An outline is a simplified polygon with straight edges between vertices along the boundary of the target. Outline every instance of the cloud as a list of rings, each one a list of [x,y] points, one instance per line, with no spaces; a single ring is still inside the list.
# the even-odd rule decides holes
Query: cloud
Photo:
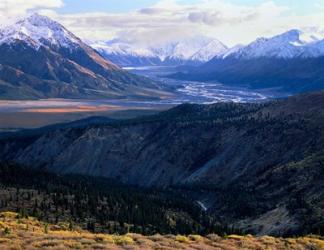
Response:
[[[199,0],[195,3],[187,3],[177,0],[161,0],[156,4],[140,9],[124,13],[96,12],[68,14],[59,14],[56,9],[63,5],[63,0],[0,0],[0,16],[14,16],[17,11],[19,15],[36,10],[51,17],[60,22],[81,38],[89,40],[109,40],[114,38],[135,43],[148,45],[200,35],[217,38],[226,44],[232,46],[238,43],[247,43],[261,36],[271,36],[285,31],[289,29],[307,26],[320,26],[324,21],[324,9],[318,8],[318,12],[301,16],[297,14],[289,7],[270,0],[254,5],[235,4],[225,0]]]
[[[0,3],[0,23],[4,25],[11,22],[16,19],[25,15],[29,13],[27,12],[43,9],[59,8],[63,6],[63,1],[61,0],[1,0]]]
[[[140,44],[147,43],[149,44],[171,40],[178,38],[182,39],[191,36],[195,36],[202,35],[212,37],[216,37],[221,40],[230,45],[249,42],[264,31],[267,27],[266,23],[270,23],[288,10],[286,6],[280,6],[271,1],[254,6],[235,5],[224,0],[202,0],[195,4],[188,4],[180,3],[176,0],[161,0],[156,4],[145,8],[130,12],[121,14],[117,14],[105,12],[97,13],[86,13],[69,15],[53,16],[64,23],[66,26],[83,38],[89,38],[102,40],[106,40],[118,37],[121,40],[131,40]]]
[[[151,8],[143,8],[138,11],[140,14],[155,15],[166,13],[169,10],[160,8],[155,8],[149,7]]]
[[[191,12],[190,14],[189,12],[188,19],[192,22],[197,23],[201,23],[213,26],[214,25],[218,25],[222,23],[223,23],[224,20],[223,19],[220,12]]]

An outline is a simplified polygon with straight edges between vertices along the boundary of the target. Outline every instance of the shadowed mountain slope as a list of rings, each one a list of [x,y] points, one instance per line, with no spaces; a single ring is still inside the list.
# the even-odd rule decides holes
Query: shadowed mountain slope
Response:
[[[164,188],[169,187],[183,188],[203,204],[211,212],[221,216],[224,220],[242,228],[256,233],[279,234],[305,231],[309,232],[323,227],[323,174],[324,118],[324,91],[261,104],[244,104],[182,105],[154,116],[122,121],[106,120],[102,122],[97,119],[71,126],[54,127],[44,130],[37,130],[15,134],[6,134],[1,137],[0,158],[4,161],[8,161],[36,168],[43,168],[58,173],[75,173],[88,175],[109,177],[127,184]],[[266,220],[271,214],[272,222]],[[312,215],[312,220],[305,218]]]

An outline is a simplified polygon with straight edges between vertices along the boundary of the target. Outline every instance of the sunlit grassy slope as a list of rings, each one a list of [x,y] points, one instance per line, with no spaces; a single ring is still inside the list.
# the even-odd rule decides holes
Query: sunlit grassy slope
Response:
[[[32,217],[24,218],[15,213],[9,212],[0,213],[0,249],[207,249],[289,249],[324,249],[324,238],[312,236],[296,238],[276,238],[265,236],[261,237],[230,235],[226,237],[220,237],[216,235],[209,235],[205,237],[194,235],[185,236],[165,235],[144,236],[136,234],[117,235],[99,234],[93,234],[83,230],[74,227],[68,223],[61,223],[57,225],[47,224],[39,221]]]

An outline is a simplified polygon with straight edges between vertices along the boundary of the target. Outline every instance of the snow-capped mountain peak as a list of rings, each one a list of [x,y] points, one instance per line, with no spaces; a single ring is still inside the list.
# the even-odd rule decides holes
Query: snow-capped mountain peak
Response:
[[[206,46],[202,48],[191,57],[191,60],[196,61],[206,62],[210,60],[216,56],[223,54],[228,50],[228,47],[226,46],[218,40],[216,39],[215,39],[212,41]]]
[[[276,58],[289,59],[299,57],[311,57],[324,55],[324,50],[319,47],[320,42],[324,39],[324,35],[319,32],[312,31],[306,30],[300,30],[294,29],[270,38],[258,38],[253,42],[248,45],[236,50],[231,51],[226,53],[225,57],[243,58],[247,59],[256,58],[269,57]]]
[[[141,59],[141,63],[149,62],[143,59],[146,59],[154,60],[154,65],[173,65],[191,63],[201,63],[206,62],[217,55],[224,53],[228,48],[218,40],[206,37],[199,37],[195,36],[190,38],[182,39],[152,46],[146,46],[133,44],[117,39],[109,41],[98,41],[90,44],[90,46],[94,48],[102,54],[108,59],[113,61],[117,64],[124,66],[125,58],[130,57],[136,57],[137,59]]]
[[[51,45],[63,47],[70,47],[80,42],[80,40],[60,24],[53,20],[45,16],[42,16],[38,14],[32,14],[32,15],[0,30],[0,44],[7,43],[9,44],[17,40],[25,41],[30,45],[38,48],[42,45],[48,46]]]
[[[231,48],[230,48],[223,53],[215,57],[225,59],[227,57],[238,52],[240,49],[244,48],[244,45],[243,44],[239,44],[235,46]]]
[[[157,48],[154,48],[153,51],[155,51],[161,59],[163,61],[167,59],[176,60],[190,60],[193,55],[213,41],[213,39],[206,37],[195,37],[197,36],[168,43]]]

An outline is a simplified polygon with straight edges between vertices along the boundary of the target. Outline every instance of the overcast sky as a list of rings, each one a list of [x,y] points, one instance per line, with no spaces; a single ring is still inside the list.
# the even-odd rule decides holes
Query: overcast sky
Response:
[[[245,44],[261,36],[267,37],[295,28],[315,27],[320,29],[324,28],[324,0],[193,0],[0,0],[0,21],[2,25],[12,22],[16,19],[33,12],[38,12],[49,16],[60,22],[77,35],[84,39],[93,40],[108,40],[114,38],[118,38],[142,44],[160,43],[171,40],[203,35],[216,38],[230,46],[240,43]]]

